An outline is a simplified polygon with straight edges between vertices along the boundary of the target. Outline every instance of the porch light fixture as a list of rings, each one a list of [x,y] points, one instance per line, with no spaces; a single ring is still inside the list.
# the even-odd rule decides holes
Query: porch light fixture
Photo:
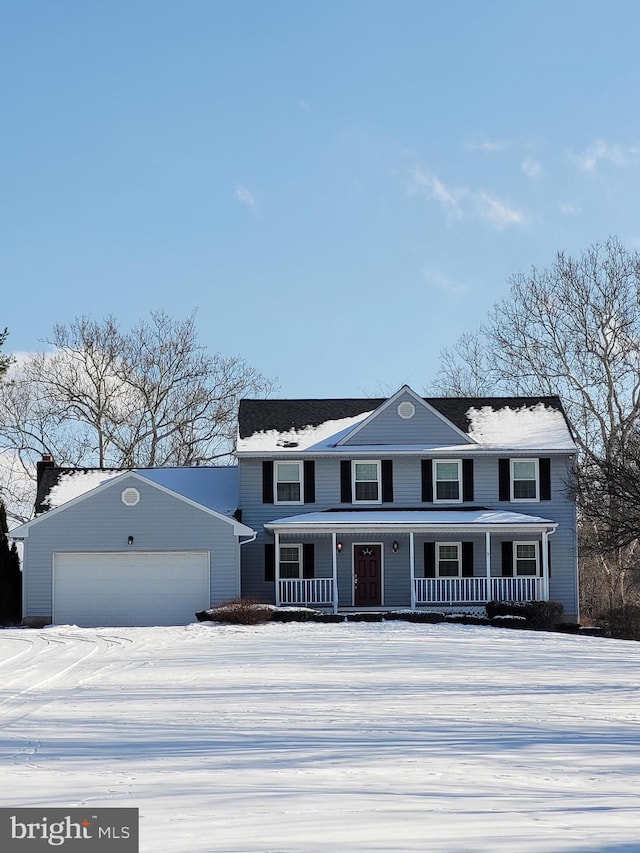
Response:
[[[399,550],[399,544],[395,539],[392,544],[392,549],[394,553],[397,553]]]
[[[131,535],[129,535],[127,541],[129,546],[131,546],[132,545],[134,541],[134,537]]]
[[[342,542],[338,541],[340,542],[337,542],[336,547],[337,552],[339,555],[342,551],[342,547],[343,548]]]

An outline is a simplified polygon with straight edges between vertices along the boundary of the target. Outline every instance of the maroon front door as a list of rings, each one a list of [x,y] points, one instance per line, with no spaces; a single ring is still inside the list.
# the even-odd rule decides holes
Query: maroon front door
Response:
[[[363,607],[381,605],[382,601],[381,579],[382,575],[381,568],[381,545],[354,545],[354,606]]]

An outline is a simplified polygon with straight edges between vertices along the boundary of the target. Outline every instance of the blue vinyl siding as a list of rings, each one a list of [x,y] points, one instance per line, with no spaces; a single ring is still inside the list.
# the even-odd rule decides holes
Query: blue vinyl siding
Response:
[[[120,479],[109,487],[41,520],[37,525],[31,528],[29,537],[25,541],[25,563],[29,567],[24,576],[24,613],[26,617],[50,617],[52,605],[52,572],[53,554],[57,552],[186,551],[209,551],[211,572],[211,605],[238,595],[240,591],[239,554],[232,524],[212,516],[140,480]],[[127,507],[122,503],[121,492],[128,486],[133,486],[140,492],[141,500],[135,507]],[[128,535],[134,535],[134,545],[127,546]]]
[[[474,501],[469,506],[505,509],[550,519],[558,523],[558,530],[551,537],[551,564],[550,597],[563,603],[566,613],[575,615],[578,611],[576,535],[576,518],[575,507],[567,492],[572,458],[569,454],[551,457],[551,500],[527,503],[498,502],[498,456],[474,454]],[[265,531],[263,525],[278,518],[340,507],[340,458],[350,458],[348,447],[333,455],[315,458],[316,502],[308,506],[274,506],[261,503],[262,459],[242,457],[239,461],[239,484],[244,523],[258,532],[256,541],[242,548],[242,593],[273,601],[274,583],[264,581],[264,543],[273,542],[273,537]],[[353,541],[381,542],[383,546],[384,578],[384,607],[408,607],[410,603],[409,534],[381,535],[375,534],[342,536],[343,551],[338,560],[338,581],[340,606],[349,606],[352,599],[351,545]],[[379,458],[393,458],[394,507],[431,509],[437,505],[421,502],[421,457],[386,453],[381,446]],[[415,534],[415,554],[416,576],[423,576],[423,542],[427,539],[434,541],[474,541],[474,575],[486,575],[484,534],[421,535]],[[303,540],[316,542],[316,577],[329,576],[331,572],[331,539],[328,533]],[[491,537],[491,575],[501,576],[501,543],[503,539],[526,540],[527,536],[520,533],[509,537],[494,533]],[[391,543],[395,537],[400,543],[400,551],[393,555]],[[459,509],[461,504],[452,504],[452,508]],[[533,458],[529,453],[522,458]]]

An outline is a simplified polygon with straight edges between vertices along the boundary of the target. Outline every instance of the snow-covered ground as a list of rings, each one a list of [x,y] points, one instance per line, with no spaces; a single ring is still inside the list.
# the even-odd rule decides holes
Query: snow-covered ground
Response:
[[[140,851],[187,853],[274,851],[281,853],[377,851],[388,853],[465,851],[627,853],[640,850],[640,643],[460,625],[389,623],[271,624],[255,627],[223,627],[208,623],[172,628],[1,630],[0,635],[0,790],[2,806],[124,806],[140,808]]]

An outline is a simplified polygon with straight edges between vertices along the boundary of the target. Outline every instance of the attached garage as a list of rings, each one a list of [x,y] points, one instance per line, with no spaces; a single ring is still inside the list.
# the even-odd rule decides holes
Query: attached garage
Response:
[[[193,623],[195,612],[209,607],[210,593],[209,553],[204,551],[162,552],[147,552],[93,553],[55,553],[53,561],[53,621],[57,624],[74,624],[84,627],[174,625]]]
[[[256,533],[237,518],[237,467],[213,468],[199,467],[118,472],[47,469],[55,486],[48,487],[49,510],[41,497],[39,516],[11,532],[13,537],[24,542],[23,573],[23,624],[36,627],[53,623],[97,627],[185,625],[196,621],[196,613],[240,595],[240,545],[255,538]]]

